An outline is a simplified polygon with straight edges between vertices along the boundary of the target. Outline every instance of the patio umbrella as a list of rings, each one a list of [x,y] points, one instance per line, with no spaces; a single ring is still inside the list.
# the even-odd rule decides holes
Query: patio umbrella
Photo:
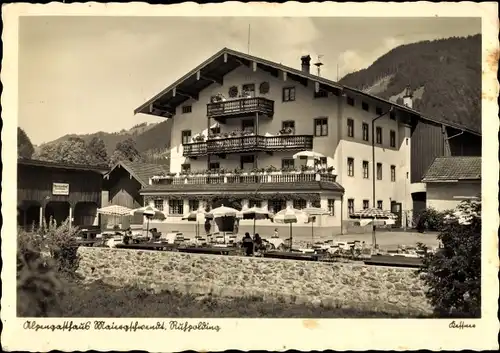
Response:
[[[253,233],[255,236],[256,220],[259,219],[268,219],[272,217],[272,214],[268,211],[262,208],[261,208],[254,206],[254,207],[243,209],[238,216],[242,218],[243,219],[253,219]]]
[[[378,219],[383,219],[392,220],[397,219],[396,215],[389,211],[384,210],[376,208],[368,208],[363,210],[355,212],[349,216],[350,218],[359,219],[371,219],[375,221]],[[376,227],[373,221],[372,232],[372,241],[374,248],[376,245]]]
[[[323,157],[326,157],[322,154],[317,152],[311,151],[300,151],[302,152],[295,153],[293,156],[294,159],[297,159],[303,157],[315,159],[319,159]]]
[[[152,206],[146,206],[144,207],[138,208],[131,211],[130,210],[130,215],[141,215],[146,216],[147,220],[147,235],[149,232],[149,220],[153,218],[163,220],[166,218],[164,213],[161,211]]]
[[[212,218],[229,217],[237,217],[237,215],[241,212],[236,209],[228,207],[223,206],[225,205],[220,205],[222,206],[213,209],[209,212],[207,213],[208,215],[214,217]]]
[[[293,242],[292,223],[297,223],[301,221],[305,223],[308,221],[308,215],[302,211],[291,207],[289,207],[276,213],[273,218],[272,217],[273,222],[279,223],[290,224],[290,251],[292,248]]]
[[[199,236],[199,222],[200,218],[204,217],[206,219],[212,218],[212,216],[204,210],[202,209],[197,209],[199,210],[191,211],[187,214],[183,216],[182,220],[192,221],[196,221],[196,236]]]
[[[321,208],[314,207],[311,207],[307,208],[301,210],[305,213],[309,216],[309,220],[311,224],[312,240],[313,245],[314,243],[314,220],[316,216],[327,215],[331,214],[330,213],[330,212]]]
[[[118,205],[110,205],[105,207],[97,209],[97,213],[103,215],[109,216],[113,216],[113,218],[127,216],[129,215],[131,210],[130,208]]]

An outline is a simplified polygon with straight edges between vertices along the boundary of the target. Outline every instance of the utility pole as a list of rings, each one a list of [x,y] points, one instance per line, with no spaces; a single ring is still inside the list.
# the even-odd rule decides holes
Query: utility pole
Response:
[[[250,54],[250,44],[251,28],[251,24],[249,24],[248,27],[248,37],[247,50],[247,54]]]
[[[373,197],[372,203],[374,210],[376,207],[376,173],[375,150],[375,121],[392,112],[393,110],[393,105],[389,110],[376,117],[372,119],[371,125],[372,151],[372,199]],[[374,223],[372,229],[372,241],[374,248],[376,245],[376,233],[375,235],[376,227]]]

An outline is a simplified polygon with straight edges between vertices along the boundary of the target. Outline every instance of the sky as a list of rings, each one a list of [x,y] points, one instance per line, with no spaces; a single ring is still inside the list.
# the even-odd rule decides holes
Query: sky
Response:
[[[340,78],[346,74],[369,66],[379,57],[399,45],[454,36],[465,36],[481,33],[480,18],[366,18],[304,17],[300,18],[280,17],[271,18],[217,17],[66,17],[32,16],[21,18],[19,26],[19,126],[25,130],[34,144],[40,144],[70,133],[87,134],[99,131],[116,132],[142,122],[161,122],[161,118],[133,114],[134,109],[224,47],[244,52],[248,52],[248,32],[250,24],[250,54],[300,69],[300,56],[310,54],[314,60],[320,54],[323,64],[321,75],[332,80],[337,80],[337,64]]]

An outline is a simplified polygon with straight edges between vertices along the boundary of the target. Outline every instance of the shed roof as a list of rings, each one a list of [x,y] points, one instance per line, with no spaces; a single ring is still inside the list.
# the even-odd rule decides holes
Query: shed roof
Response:
[[[90,171],[104,174],[109,171],[109,167],[105,166],[96,166],[80,164],[68,163],[57,162],[40,160],[23,158],[18,158],[18,165],[39,167],[52,168],[71,170],[86,171]]]
[[[481,180],[481,157],[468,157],[458,156],[456,157],[437,157],[427,171],[422,181],[425,182],[439,182],[450,181],[473,180]]]

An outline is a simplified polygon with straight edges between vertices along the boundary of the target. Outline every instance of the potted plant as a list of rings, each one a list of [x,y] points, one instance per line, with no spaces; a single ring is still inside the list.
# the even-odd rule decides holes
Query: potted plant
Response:
[[[234,137],[238,136],[238,132],[237,131],[233,131],[230,133],[230,137]]]

